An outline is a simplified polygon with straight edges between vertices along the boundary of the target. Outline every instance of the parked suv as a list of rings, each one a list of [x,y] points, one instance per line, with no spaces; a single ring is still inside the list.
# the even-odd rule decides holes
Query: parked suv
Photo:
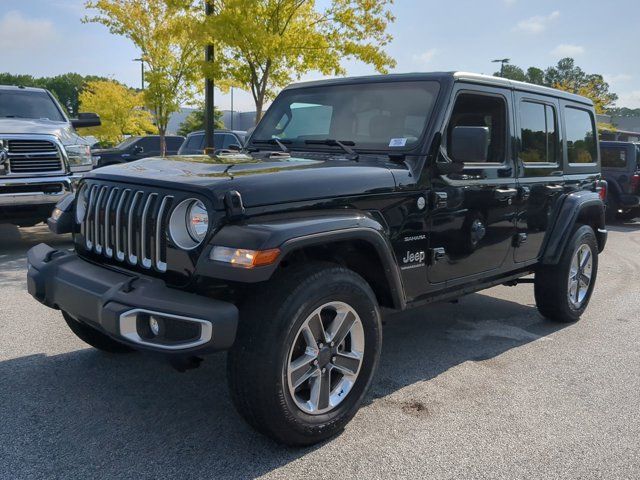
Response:
[[[76,128],[100,125],[100,119],[94,114],[80,114],[78,119],[69,119],[60,105],[51,93],[43,89],[0,85],[0,221],[25,226],[33,225],[46,219],[58,201],[73,190],[73,185],[82,174],[92,169],[91,157],[87,141],[77,134]]]
[[[569,93],[498,78],[462,73],[430,73],[329,80],[289,86],[278,96],[250,137],[245,151],[218,155],[145,160],[95,171],[84,179],[74,204],[69,200],[59,205],[54,231],[74,230],[75,253],[41,244],[29,251],[28,291],[43,304],[58,309],[73,332],[92,346],[112,353],[139,350],[165,353],[180,370],[197,365],[202,355],[218,350],[229,350],[227,374],[233,401],[240,414],[257,430],[289,445],[308,445],[337,434],[354,415],[370,387],[381,354],[381,309],[402,310],[438,301],[450,300],[499,284],[515,285],[523,277],[535,274],[535,297],[540,313],[554,322],[576,322],[585,310],[595,286],[599,255],[606,241],[596,124],[592,101]]]
[[[632,142],[602,141],[600,146],[602,161],[602,174],[608,184],[607,195],[607,218],[610,222],[618,218],[631,219],[640,215],[640,145]]]
[[[215,130],[214,135],[214,149],[217,150],[233,148],[234,147],[241,148],[244,144],[246,132],[241,131],[221,130]],[[178,151],[178,155],[188,155],[203,154],[204,150],[204,131],[196,131],[188,134],[184,142]]]
[[[128,138],[115,147],[108,149],[96,149],[92,151],[93,162],[96,167],[100,167],[137,160],[160,155],[161,150],[160,145],[160,136],[156,135],[151,135],[147,136],[133,136]],[[184,141],[184,137],[180,136],[166,136],[166,155],[176,155],[178,150]]]

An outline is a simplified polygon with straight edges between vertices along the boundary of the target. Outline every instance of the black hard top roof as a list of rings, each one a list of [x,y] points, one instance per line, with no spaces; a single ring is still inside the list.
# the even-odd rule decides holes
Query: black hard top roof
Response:
[[[499,77],[463,72],[435,72],[417,73],[409,73],[338,78],[297,83],[290,85],[286,89],[314,87],[319,86],[390,82],[401,81],[436,81],[451,80],[507,88],[520,91],[525,91],[564,99],[592,106],[593,102],[588,98],[578,95],[547,87],[507,79]]]
[[[0,90],[21,91],[25,91],[38,92],[42,93],[47,91],[46,89],[34,87],[28,87],[12,85],[4,85],[0,84]]]

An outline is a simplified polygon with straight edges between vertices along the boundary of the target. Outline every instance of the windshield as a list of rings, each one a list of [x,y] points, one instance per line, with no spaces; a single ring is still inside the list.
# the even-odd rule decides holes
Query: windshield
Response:
[[[116,146],[116,149],[125,149],[139,139],[141,137],[135,136],[133,136],[126,139]]]
[[[308,149],[310,144],[317,148],[324,140],[335,140],[350,145],[355,149],[372,150],[401,150],[415,146],[425,129],[439,90],[439,82],[429,81],[414,82],[395,82],[324,86],[286,90],[274,102],[252,136],[251,142],[257,144],[276,138],[292,149],[301,148]],[[327,141],[325,145],[336,145]]]
[[[52,121],[63,122],[66,120],[51,97],[46,92],[17,90],[15,91],[8,91],[4,90],[0,92],[0,118],[47,119]]]

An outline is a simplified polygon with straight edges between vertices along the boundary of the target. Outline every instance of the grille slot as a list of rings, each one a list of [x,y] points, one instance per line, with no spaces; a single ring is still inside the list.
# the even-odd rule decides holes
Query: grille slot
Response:
[[[84,238],[84,246],[88,251],[147,269],[154,268],[161,272],[167,271],[166,256],[166,216],[173,200],[173,196],[124,188],[102,185],[88,185],[88,201],[86,217],[81,225],[81,233]]]
[[[64,166],[62,157],[56,145],[52,142],[45,140],[8,140],[8,146],[9,160],[8,164],[10,173],[47,173],[60,172],[64,171]]]

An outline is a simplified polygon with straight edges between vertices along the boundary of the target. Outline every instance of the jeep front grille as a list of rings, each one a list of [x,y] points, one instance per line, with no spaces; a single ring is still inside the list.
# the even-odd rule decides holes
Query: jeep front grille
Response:
[[[80,226],[86,250],[117,260],[148,269],[153,268],[161,272],[167,271],[166,254],[166,235],[167,217],[173,202],[173,196],[138,190],[121,186],[87,185],[88,191],[87,209],[84,220]]]
[[[59,173],[64,172],[64,165],[62,156],[58,148],[53,142],[45,140],[13,139],[8,141],[8,158],[9,173],[18,174],[49,173]]]

